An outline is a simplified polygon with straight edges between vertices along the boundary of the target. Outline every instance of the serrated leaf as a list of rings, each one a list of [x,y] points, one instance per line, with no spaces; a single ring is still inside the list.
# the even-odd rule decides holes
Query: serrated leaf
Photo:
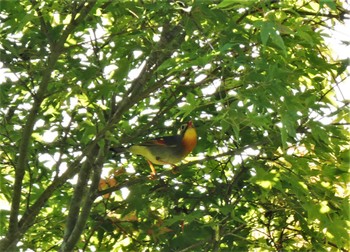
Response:
[[[268,22],[263,22],[261,26],[260,34],[261,40],[264,46],[266,46],[268,40],[271,34],[275,32],[273,29],[273,24],[271,22],[267,21]]]
[[[280,47],[283,51],[284,52],[286,53],[286,47],[282,38],[280,34],[277,33],[277,31],[273,31],[270,35],[273,43]]]
[[[331,10],[336,11],[337,9],[337,4],[333,1],[335,0],[320,0],[320,4],[321,6],[323,5],[327,5]]]
[[[287,138],[288,134],[286,129],[283,125],[280,129],[281,137],[281,139],[283,150],[286,150],[288,146],[287,143]]]

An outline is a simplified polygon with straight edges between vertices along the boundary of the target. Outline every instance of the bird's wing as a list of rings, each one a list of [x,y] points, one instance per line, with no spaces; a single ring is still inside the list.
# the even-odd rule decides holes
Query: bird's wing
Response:
[[[143,143],[142,143],[138,145],[147,146],[155,146],[153,145],[160,146],[175,147],[179,145],[180,142],[181,144],[181,138],[180,138],[177,136],[166,136],[164,137],[163,137],[152,139]]]

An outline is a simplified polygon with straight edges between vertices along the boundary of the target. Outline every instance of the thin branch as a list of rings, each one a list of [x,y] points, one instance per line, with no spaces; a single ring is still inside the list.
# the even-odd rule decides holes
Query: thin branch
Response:
[[[40,2],[39,4],[36,0],[31,0],[32,6],[34,7],[39,19],[40,23],[40,28],[42,33],[46,35],[48,39],[51,46],[53,46],[54,42],[52,41],[50,36],[48,35],[52,28],[50,24],[50,23],[45,22],[44,18],[39,6]]]
[[[77,185],[76,186],[74,190],[74,193],[71,199],[68,216],[67,217],[66,221],[66,225],[64,237],[64,243],[68,240],[72,232],[75,227],[79,214],[80,208],[81,203],[85,195],[88,181],[90,176],[91,168],[91,160],[88,158],[84,163],[81,168],[79,172]]]
[[[8,231],[5,238],[0,241],[0,251],[4,251],[13,250],[15,247],[17,242],[24,233],[19,232],[19,221],[18,219],[22,194],[22,190],[23,180],[27,163],[31,140],[31,137],[36,119],[39,114],[41,103],[45,97],[51,76],[53,70],[59,57],[63,51],[65,41],[75,28],[86,16],[95,4],[95,1],[89,1],[82,10],[79,17],[70,23],[63,32],[60,38],[51,48],[51,53],[48,58],[47,62],[47,66],[42,72],[42,78],[37,92],[34,98],[34,103],[27,116],[25,125],[23,126],[22,137],[19,149],[19,154],[17,162],[17,167],[15,171],[15,180],[14,184]]]
[[[34,222],[37,215],[53,193],[78,171],[82,159],[87,156],[90,156],[96,145],[105,135],[105,133],[113,127],[121,118],[124,112],[138,102],[141,97],[137,95],[143,90],[143,94],[151,92],[152,86],[145,85],[152,77],[154,72],[163,61],[170,57],[176,47],[170,42],[174,40],[178,43],[182,40],[184,36],[178,36],[181,31],[178,26],[163,30],[163,36],[158,44],[157,50],[153,51],[150,56],[148,62],[139,77],[133,82],[132,87],[126,97],[119,105],[106,127],[100,131],[92,142],[83,150],[83,154],[72,163],[64,174],[52,182],[33,205],[26,210],[19,223],[18,221],[22,184],[30,142],[30,138],[37,115],[39,112],[41,103],[45,96],[50,77],[58,58],[63,50],[66,39],[72,33],[74,29],[85,17],[94,5],[96,1],[89,1],[81,10],[80,15],[70,23],[62,33],[56,44],[51,49],[51,54],[48,59],[47,66],[43,73],[43,77],[36,94],[33,106],[27,118],[27,122],[23,131],[23,138],[21,144],[18,165],[20,169],[16,169],[13,203],[10,218],[11,227],[6,238],[1,241],[2,250],[13,249],[15,245],[20,238]]]
[[[20,222],[20,233],[24,234],[26,230],[31,226],[40,210],[55,191],[64,184],[66,180],[76,174],[81,164],[81,160],[85,157],[92,155],[94,147],[100,140],[104,138],[106,132],[112,128],[121,118],[124,112],[135,104],[138,100],[133,97],[129,97],[121,102],[117,108],[117,111],[115,111],[113,116],[108,123],[96,136],[87,146],[83,151],[81,156],[78,157],[69,167],[66,172],[61,175],[58,179],[53,181],[51,185],[47,187],[47,188],[33,205],[24,213],[22,218]],[[152,76],[152,72],[147,74],[149,80]],[[136,80],[141,81],[138,77]],[[142,80],[148,81],[145,80],[143,76]]]
[[[57,50],[53,51],[49,57],[47,67],[43,72],[43,76],[37,93],[35,97],[33,105],[26,119],[26,123],[23,128],[22,134],[22,138],[20,143],[18,160],[17,163],[17,167],[15,171],[15,180],[13,190],[12,202],[10,215],[9,222],[9,227],[7,235],[7,239],[13,241],[12,246],[17,242],[12,237],[18,237],[18,219],[21,199],[22,193],[22,185],[28,158],[29,148],[31,141],[31,137],[36,119],[39,113],[41,104],[43,100],[50,78],[52,72],[60,54],[63,47],[57,45]],[[7,242],[3,243],[4,239],[0,244],[0,250],[8,250],[7,245],[2,248],[3,244],[7,244]]]
[[[107,144],[104,149],[100,148],[96,163],[97,164],[93,164],[94,168],[91,186],[87,195],[83,206],[79,215],[73,210],[73,214],[77,214],[75,217],[78,220],[70,219],[72,220],[67,219],[67,227],[73,227],[72,230],[66,230],[68,231],[65,235],[64,241],[59,251],[73,251],[74,247],[78,241],[83,230],[90,213],[93,203],[95,199],[95,195],[98,188],[99,183],[103,164],[105,158],[104,154],[106,151]],[[78,194],[82,192],[77,188],[75,190]],[[85,163],[89,163],[88,159]],[[71,211],[70,209],[69,215],[71,215]],[[72,223],[68,223],[68,221],[72,221]],[[72,202],[75,200],[72,198]],[[74,221],[74,226],[72,225]]]
[[[25,233],[27,229],[31,226],[41,209],[46,203],[53,193],[59,188],[70,178],[76,174],[81,166],[82,161],[84,157],[91,156],[94,150],[95,142],[88,146],[83,150],[82,155],[76,158],[73,163],[71,163],[67,170],[59,177],[52,182],[45,190],[36,201],[23,215],[19,223],[20,231],[21,233]]]
[[[191,245],[181,250],[178,250],[178,252],[184,252],[191,251],[195,251],[198,249],[195,249],[201,246],[208,241],[200,241],[196,243],[194,243]]]
[[[177,173],[181,173],[182,170],[187,170],[190,166],[207,162],[209,160],[215,160],[219,158],[228,157],[230,157],[234,155],[238,155],[244,151],[244,150],[249,147],[239,148],[241,149],[230,150],[230,151],[213,156],[207,156],[200,160],[198,160],[179,165],[176,169]],[[108,188],[104,190],[99,191],[96,195],[96,197],[116,191],[117,191],[124,187],[129,187],[135,184],[139,184],[148,180],[148,178],[146,177],[138,177],[131,180],[129,180],[121,184],[119,184],[113,187]],[[237,184],[240,180],[246,169],[241,168],[237,174],[235,176],[233,180],[233,186]],[[172,172],[174,171],[169,170],[165,170],[157,174],[157,177],[167,176],[170,177],[174,177],[178,176]]]

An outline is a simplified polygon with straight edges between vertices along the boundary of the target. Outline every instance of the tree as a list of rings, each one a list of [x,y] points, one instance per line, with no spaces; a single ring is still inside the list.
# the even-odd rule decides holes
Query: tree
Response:
[[[70,251],[77,250],[118,251],[244,251],[253,249],[282,251],[305,250],[348,250],[349,193],[347,189],[349,164],[348,101],[338,99],[334,91],[339,83],[348,77],[348,61],[334,61],[324,41],[325,29],[337,22],[342,22],[349,13],[339,1],[233,1],[51,1],[1,1],[1,44],[0,48],[2,78],[0,87],[1,137],[1,200],[12,207],[2,207],[0,218],[1,232],[0,252],[21,249]],[[109,149],[143,141],[146,137],[174,134],[181,121],[194,120],[199,137],[199,141],[190,161],[180,164],[176,175],[166,168],[158,167],[158,178],[149,180],[149,169],[145,159],[127,154],[115,155]]]

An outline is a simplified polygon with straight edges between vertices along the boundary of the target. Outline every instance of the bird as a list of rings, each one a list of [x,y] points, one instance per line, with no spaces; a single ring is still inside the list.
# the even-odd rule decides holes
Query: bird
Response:
[[[177,135],[169,136],[158,137],[139,144],[135,144],[125,148],[121,151],[120,149],[111,149],[115,151],[115,152],[129,152],[135,155],[140,155],[144,157],[148,163],[152,172],[151,171],[151,176],[156,176],[156,171],[153,165],[164,165],[168,164],[176,168],[176,164],[182,160],[194,149],[197,144],[197,132],[191,120],[181,126]]]

